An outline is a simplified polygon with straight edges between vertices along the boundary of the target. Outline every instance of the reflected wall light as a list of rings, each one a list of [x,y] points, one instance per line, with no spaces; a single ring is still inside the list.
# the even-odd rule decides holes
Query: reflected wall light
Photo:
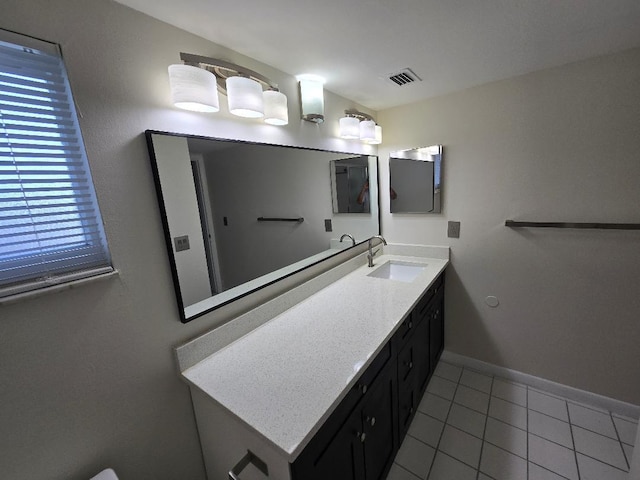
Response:
[[[339,137],[346,139],[359,139],[370,144],[380,144],[382,141],[382,128],[376,124],[371,116],[357,110],[345,110],[345,116],[339,119],[340,129]]]
[[[279,92],[276,84],[266,77],[254,71],[226,61],[181,52],[180,57],[184,64],[171,65],[168,70],[174,103],[177,107],[200,111],[214,112],[219,110],[218,91],[227,96],[230,113],[247,118],[264,118],[266,123],[277,125],[286,125],[288,121],[287,100],[285,95]],[[269,91],[278,95],[267,94]]]
[[[323,86],[325,82],[323,78],[316,75],[305,74],[297,76],[299,84],[300,91],[301,111],[302,119],[308,121],[316,123],[324,123],[324,99]]]

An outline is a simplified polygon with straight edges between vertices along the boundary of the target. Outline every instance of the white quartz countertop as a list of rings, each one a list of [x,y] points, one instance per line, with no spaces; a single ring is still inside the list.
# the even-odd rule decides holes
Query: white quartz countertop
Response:
[[[354,384],[359,376],[375,357],[422,295],[448,264],[448,260],[398,255],[376,256],[374,268],[360,267],[183,372],[185,378],[278,449],[292,463]],[[410,283],[366,276],[389,260],[399,260],[425,264],[426,268]]]

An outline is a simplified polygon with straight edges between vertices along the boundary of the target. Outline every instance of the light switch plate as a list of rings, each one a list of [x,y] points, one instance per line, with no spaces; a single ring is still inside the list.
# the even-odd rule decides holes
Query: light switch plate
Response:
[[[460,222],[450,221],[448,223],[448,227],[447,236],[450,238],[459,238],[460,236]]]
[[[174,237],[174,241],[175,251],[178,252],[188,250],[190,249],[189,239],[188,235],[178,237]]]

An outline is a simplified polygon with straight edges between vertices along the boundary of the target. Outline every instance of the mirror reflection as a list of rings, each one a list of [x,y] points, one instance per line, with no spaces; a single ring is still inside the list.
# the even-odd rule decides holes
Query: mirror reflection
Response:
[[[147,135],[177,295],[183,321],[189,320],[351,247],[352,243],[338,241],[343,233],[350,233],[358,243],[378,233],[377,157],[263,144],[178,135],[148,131]],[[367,212],[362,208],[361,215],[345,215],[333,212],[337,191],[332,182],[335,163],[359,167],[360,178],[369,179]],[[360,190],[365,185],[360,179]]]
[[[368,157],[362,156],[331,161],[331,174],[333,201],[333,213],[370,213],[369,183],[368,172]]]
[[[389,162],[390,186],[390,207],[391,213],[441,213],[442,160],[442,145],[434,145],[432,146],[391,152]]]

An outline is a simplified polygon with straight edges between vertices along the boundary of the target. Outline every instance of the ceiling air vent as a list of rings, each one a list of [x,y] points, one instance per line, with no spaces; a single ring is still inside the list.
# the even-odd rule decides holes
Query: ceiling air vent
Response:
[[[399,86],[404,86],[411,83],[418,81],[422,81],[422,79],[418,76],[409,68],[406,68],[400,71],[390,74],[387,76],[390,81]]]

